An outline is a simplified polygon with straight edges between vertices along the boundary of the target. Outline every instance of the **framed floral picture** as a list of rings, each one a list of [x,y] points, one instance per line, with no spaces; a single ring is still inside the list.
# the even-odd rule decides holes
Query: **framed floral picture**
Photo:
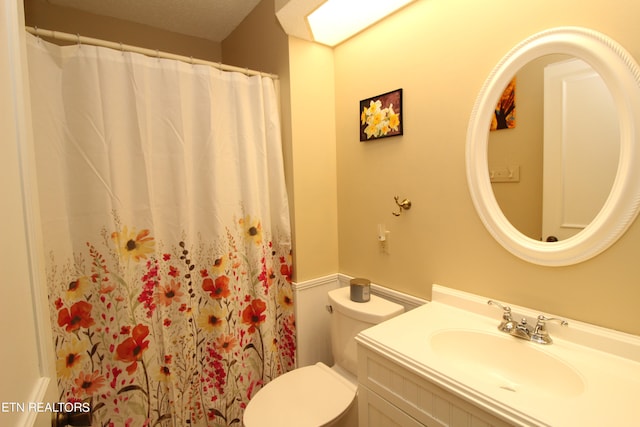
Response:
[[[402,108],[402,88],[370,98],[366,99],[360,101],[360,141],[367,141],[387,137],[395,136],[403,134]]]

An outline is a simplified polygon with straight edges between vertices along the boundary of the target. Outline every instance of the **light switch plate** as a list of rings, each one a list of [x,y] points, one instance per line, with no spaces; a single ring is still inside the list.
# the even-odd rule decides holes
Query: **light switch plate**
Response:
[[[520,169],[519,165],[509,165],[511,166],[500,168],[494,168],[489,170],[490,178],[491,183],[515,183],[520,182]]]

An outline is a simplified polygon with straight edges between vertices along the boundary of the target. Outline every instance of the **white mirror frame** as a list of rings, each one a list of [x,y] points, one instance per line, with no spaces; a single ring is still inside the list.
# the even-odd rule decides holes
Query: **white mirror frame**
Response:
[[[632,224],[638,213],[640,202],[640,132],[640,68],[631,55],[615,41],[598,32],[578,27],[558,27],[538,33],[521,42],[506,55],[493,70],[483,86],[472,111],[467,137],[466,154],[467,179],[473,202],[482,221],[493,237],[508,251],[526,261],[544,266],[564,266],[579,263],[598,255],[612,245]],[[620,156],[618,170],[609,196],[600,212],[585,229],[568,239],[552,243],[537,241],[526,236],[514,227],[504,215],[495,198],[489,178],[488,163],[488,130],[495,107],[502,92],[512,78],[524,65],[541,56],[556,53],[572,55],[589,63],[601,76],[611,91],[618,114],[620,125]]]

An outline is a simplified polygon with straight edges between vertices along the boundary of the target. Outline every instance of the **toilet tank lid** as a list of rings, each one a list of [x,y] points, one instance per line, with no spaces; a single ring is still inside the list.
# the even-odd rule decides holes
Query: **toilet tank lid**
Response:
[[[396,316],[404,312],[403,306],[372,294],[368,302],[355,302],[350,299],[350,287],[342,287],[328,292],[329,301],[333,309],[347,316],[367,323],[376,324]]]

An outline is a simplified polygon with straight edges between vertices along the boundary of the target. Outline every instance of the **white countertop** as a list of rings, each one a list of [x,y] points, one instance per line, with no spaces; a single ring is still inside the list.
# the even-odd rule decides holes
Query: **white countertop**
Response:
[[[404,367],[501,418],[515,425],[530,426],[579,427],[594,426],[637,426],[640,422],[638,407],[640,403],[640,337],[610,330],[568,319],[570,326],[564,327],[549,323],[548,328],[554,344],[544,345],[518,339],[498,330],[503,311],[486,305],[486,298],[434,285],[432,302],[361,332],[357,339],[361,344],[395,361]],[[506,385],[499,383],[491,369],[478,360],[478,354],[490,354],[492,344],[502,344],[501,339],[514,340],[515,347],[508,341],[505,348],[515,350],[513,359],[503,353],[495,357],[506,357],[509,365],[541,386],[531,386],[532,382],[521,384],[507,374]],[[445,357],[432,346],[432,337],[445,331],[461,331],[475,337],[488,337],[488,347],[479,348],[476,355],[472,347],[454,357]],[[554,385],[552,381],[561,381],[563,377],[544,372],[530,360],[558,362],[558,365],[566,365],[569,381]],[[533,320],[540,313],[512,305],[513,317],[517,322],[523,316]]]

